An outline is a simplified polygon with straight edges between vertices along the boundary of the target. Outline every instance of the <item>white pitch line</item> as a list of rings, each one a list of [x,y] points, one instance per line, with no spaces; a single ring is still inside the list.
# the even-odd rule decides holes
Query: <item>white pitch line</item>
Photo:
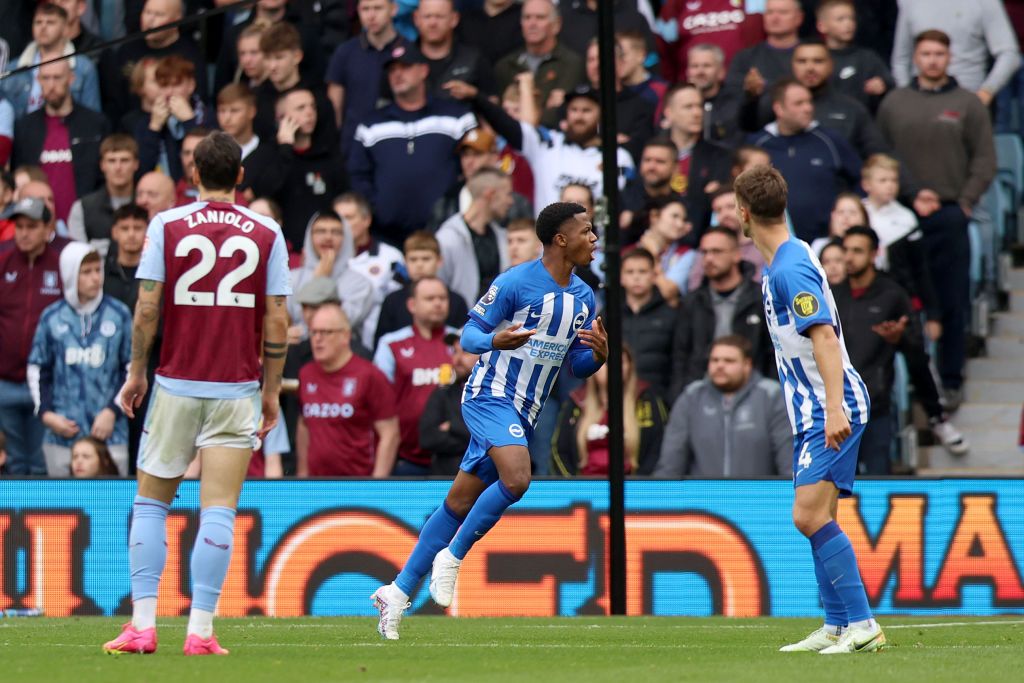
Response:
[[[883,626],[886,629],[902,629],[925,628],[936,628],[951,627],[974,626],[1007,625],[1017,625],[1024,624],[1024,620],[1003,620],[999,621],[952,622],[933,623],[921,624],[900,624]]]

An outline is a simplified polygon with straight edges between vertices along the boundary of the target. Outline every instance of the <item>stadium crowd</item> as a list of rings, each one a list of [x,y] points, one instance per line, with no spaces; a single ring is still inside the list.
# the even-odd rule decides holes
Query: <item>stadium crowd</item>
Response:
[[[841,313],[850,356],[870,389],[873,413],[861,452],[861,473],[887,474],[897,449],[893,358],[900,352],[936,440],[957,454],[969,448],[950,420],[963,382],[970,310],[968,221],[991,221],[979,201],[996,172],[992,121],[1006,131],[1024,83],[1018,39],[1024,29],[1024,1],[903,0],[900,4],[867,0],[622,0],[615,4],[616,131],[601,131],[596,0],[261,0],[199,24],[173,22],[226,0],[56,0],[4,3],[0,21],[0,88],[0,464],[7,475],[93,476],[131,473],[145,423],[122,415],[115,400],[131,353],[131,319],[147,223],[159,212],[194,200],[192,149],[215,127],[240,143],[245,171],[236,201],[279,222],[290,249],[293,289],[282,426],[270,434],[249,469],[252,476],[412,476],[454,473],[469,437],[458,405],[475,356],[459,346],[459,329],[498,273],[541,255],[532,220],[539,209],[558,199],[582,203],[603,229],[601,145],[618,145],[622,243],[626,472],[664,477],[791,475],[791,434],[759,294],[763,258],[739,229],[730,181],[751,164],[772,163],[789,181],[791,229],[820,254]],[[604,368],[584,383],[563,371],[530,439],[536,474],[601,475],[608,471],[607,374]],[[116,47],[87,53],[107,39],[163,27]],[[601,259],[581,277],[604,298]]]

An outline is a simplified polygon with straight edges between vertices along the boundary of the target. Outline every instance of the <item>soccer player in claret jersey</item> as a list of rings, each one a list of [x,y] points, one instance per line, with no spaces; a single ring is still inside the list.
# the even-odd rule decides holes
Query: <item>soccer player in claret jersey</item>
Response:
[[[213,634],[212,619],[231,557],[236,506],[254,444],[277,424],[280,383],[287,343],[286,295],[291,294],[286,246],[279,226],[272,220],[231,203],[242,177],[240,146],[226,134],[215,131],[200,142],[194,152],[193,184],[199,188],[199,201],[156,214],[148,227],[146,243],[136,277],[141,280],[133,327],[132,360],[120,399],[122,409],[131,417],[147,392],[146,367],[162,309],[163,343],[152,396],[144,424],[138,462],[138,490],[133,507],[129,540],[133,617],[118,637],[102,646],[108,653],[153,653],[157,646],[155,623],[158,584],[166,561],[166,518],[180,481],[198,450],[202,453],[200,524],[191,558],[192,603],[184,649],[185,655],[227,655]]]
[[[608,357],[607,337],[600,318],[595,318],[595,300],[593,290],[573,273],[573,267],[590,267],[598,240],[584,207],[573,203],[557,203],[547,206],[537,218],[536,231],[544,247],[543,257],[512,268],[499,276],[471,311],[461,337],[462,348],[481,355],[465,385],[461,412],[472,436],[458,473],[444,502],[424,524],[417,544],[396,581],[379,588],[371,597],[380,613],[378,632],[385,638],[397,641],[399,625],[412,593],[430,569],[430,595],[439,606],[448,607],[452,603],[459,567],[470,548],[496,524],[505,510],[523,496],[530,484],[531,462],[527,444],[540,411],[566,357],[575,376],[585,378],[597,371]]]
[[[788,189],[782,174],[768,166],[756,166],[742,173],[734,182],[739,222],[766,260],[762,288],[766,319],[775,350],[776,362],[794,432],[794,526],[810,540],[817,582],[825,614],[825,624],[801,641],[781,648],[783,652],[812,651],[828,654],[875,651],[885,646],[886,638],[872,615],[851,543],[836,521],[838,498],[852,495],[859,445],[871,410],[866,386],[850,362],[845,346],[837,310],[821,265],[808,244],[790,235],[785,215]]]

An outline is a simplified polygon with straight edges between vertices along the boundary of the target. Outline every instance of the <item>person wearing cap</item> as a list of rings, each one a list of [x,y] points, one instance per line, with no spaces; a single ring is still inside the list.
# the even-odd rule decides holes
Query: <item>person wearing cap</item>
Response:
[[[505,56],[494,67],[499,92],[503,92],[514,80],[517,74],[524,71],[532,72],[540,92],[543,111],[541,124],[553,128],[559,124],[560,109],[568,92],[585,79],[584,64],[580,55],[559,42],[558,38],[562,27],[562,21],[557,4],[551,0],[526,0],[523,4],[521,23],[524,47]],[[545,206],[549,203],[536,201],[537,206]]]
[[[313,361],[305,364],[299,372],[298,403],[301,411],[296,430],[297,476],[348,476],[385,478],[391,475],[400,438],[395,395],[387,378],[374,364],[355,355],[351,349],[352,329],[344,312],[337,304],[323,304],[310,318],[311,341]]]
[[[0,245],[0,341],[0,423],[0,427],[6,436],[8,456],[7,471],[13,475],[43,475],[47,473],[42,451],[43,427],[35,415],[35,407],[26,379],[28,358],[37,323],[44,309],[63,295],[60,274],[59,249],[49,242],[52,214],[41,199],[25,198],[18,201],[9,212],[15,223],[15,238]]]
[[[462,416],[461,403],[464,386],[479,356],[462,349],[459,333],[448,333],[443,340],[452,350],[451,366],[454,373],[454,383],[435,387],[426,402],[419,420],[420,446],[431,454],[431,474],[437,476],[454,476],[458,471],[461,461],[470,441],[471,436]]]
[[[379,238],[395,246],[401,244],[405,237],[426,225],[430,218],[433,205],[455,181],[460,172],[455,147],[467,132],[477,127],[476,118],[463,103],[445,99],[437,99],[428,95],[427,82],[429,68],[425,58],[413,46],[396,46],[386,66],[388,81],[394,98],[392,103],[372,113],[358,126],[348,165],[353,188],[371,201]]]
[[[450,90],[455,96],[470,99],[475,110],[513,148],[520,151],[530,164],[534,177],[534,207],[543,207],[559,201],[562,189],[568,184],[583,184],[590,188],[595,197],[603,194],[602,141],[599,131],[600,111],[600,94],[589,85],[584,84],[573,89],[565,95],[565,118],[559,131],[515,120],[500,106],[458,84]],[[617,151],[620,190],[634,170],[632,155],[620,146]]]
[[[53,303],[44,310],[35,331],[27,372],[28,381],[39,419],[47,428],[42,445],[49,477],[70,477],[71,449],[77,439],[88,435],[105,443],[121,475],[128,475],[128,420],[116,404],[131,356],[132,314],[124,304],[103,292],[103,267],[101,255],[89,245],[74,241],[61,252],[60,267],[65,299]]]

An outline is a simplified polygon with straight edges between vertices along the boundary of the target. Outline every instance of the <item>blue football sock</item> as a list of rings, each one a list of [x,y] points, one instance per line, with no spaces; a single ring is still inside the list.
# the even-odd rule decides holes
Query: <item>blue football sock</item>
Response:
[[[200,516],[200,525],[191,558],[192,600],[192,608],[214,612],[231,559],[233,543],[233,533],[236,511],[231,508],[214,506],[203,509]]]
[[[170,505],[161,501],[136,495],[134,500],[129,538],[129,553],[132,596],[133,600],[157,597],[159,581],[165,566],[167,553],[166,534],[166,521]]]
[[[407,595],[411,595],[421,580],[431,568],[433,560],[437,553],[451,542],[463,520],[448,507],[447,503],[443,503],[428,519],[422,528],[416,545],[404,567],[395,580],[395,584]]]
[[[468,515],[459,532],[449,546],[449,550],[455,558],[462,560],[473,545],[479,540],[498,522],[505,510],[519,499],[508,490],[503,483],[499,480],[487,488],[477,500]]]
[[[835,521],[831,521],[809,537],[812,547],[825,572],[829,581],[845,607],[846,617],[849,623],[871,620],[872,615],[853,549],[849,539]]]
[[[825,625],[844,627],[848,625],[845,606],[832,584],[823,566],[812,548],[812,555],[814,562],[815,576],[818,584],[820,596],[825,613]]]

